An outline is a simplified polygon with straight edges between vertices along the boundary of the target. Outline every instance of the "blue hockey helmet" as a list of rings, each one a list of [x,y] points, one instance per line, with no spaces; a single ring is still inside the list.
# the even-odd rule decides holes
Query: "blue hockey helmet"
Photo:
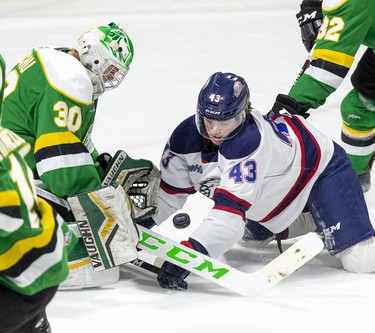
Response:
[[[246,115],[246,110],[250,103],[250,94],[248,86],[246,82],[242,77],[232,73],[227,73],[217,72],[211,75],[199,93],[196,116],[196,122],[197,128],[200,134],[207,138],[209,138],[206,127],[204,122],[204,118],[211,120],[223,122],[235,118],[237,121],[232,132],[244,122]],[[227,139],[238,132],[236,132],[223,139]]]

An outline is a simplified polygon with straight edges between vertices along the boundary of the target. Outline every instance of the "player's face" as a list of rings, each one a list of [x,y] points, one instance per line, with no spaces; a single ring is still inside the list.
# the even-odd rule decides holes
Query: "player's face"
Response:
[[[227,120],[223,121],[219,121],[206,118],[204,118],[204,122],[207,133],[207,134],[210,139],[215,145],[220,146],[223,142],[234,129],[239,125],[237,120],[234,118]]]

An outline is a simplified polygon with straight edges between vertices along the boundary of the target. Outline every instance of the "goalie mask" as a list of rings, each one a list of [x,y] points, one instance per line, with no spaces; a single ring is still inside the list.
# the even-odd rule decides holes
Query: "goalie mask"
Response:
[[[111,23],[107,26],[100,26],[91,28],[82,34],[78,41],[79,45],[78,52],[80,57],[80,61],[89,72],[94,88],[94,95],[98,96],[105,91],[116,88],[121,83],[128,71],[133,58],[134,49],[130,39],[121,27],[114,23]]]
[[[199,94],[196,115],[196,125],[199,132],[204,137],[209,139],[215,144],[220,146],[223,141],[232,137],[241,129],[246,117],[246,111],[250,104],[250,94],[247,84],[243,78],[232,73],[224,73],[218,72],[213,74],[202,88]]]

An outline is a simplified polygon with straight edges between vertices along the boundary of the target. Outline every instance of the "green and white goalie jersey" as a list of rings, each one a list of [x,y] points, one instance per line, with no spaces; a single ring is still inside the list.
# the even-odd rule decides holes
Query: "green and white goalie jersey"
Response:
[[[97,100],[93,100],[93,87],[89,76],[86,70],[76,58],[65,51],[51,48],[35,49],[23,60],[14,67],[6,77],[7,81],[1,118],[2,126],[8,128],[23,138],[31,146],[31,150],[26,157],[26,161],[33,171],[36,179],[40,179],[47,189],[58,196],[65,197],[79,193],[92,190],[100,187],[100,179],[94,162],[98,154],[93,145],[90,138],[95,116]]]

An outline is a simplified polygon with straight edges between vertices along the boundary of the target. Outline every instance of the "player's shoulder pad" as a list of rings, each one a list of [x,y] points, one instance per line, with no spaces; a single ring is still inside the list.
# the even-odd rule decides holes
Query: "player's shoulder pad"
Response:
[[[325,11],[330,11],[334,10],[338,8],[346,2],[349,0],[323,0],[322,5],[322,9]]]
[[[74,57],[66,53],[50,48],[43,48],[41,49],[37,49],[36,52],[44,68],[46,77],[50,85],[64,94],[73,99],[85,104],[92,104],[93,86],[84,66]]]
[[[261,140],[261,134],[257,125],[252,115],[250,113],[247,117],[241,129],[236,135],[229,139],[224,141],[220,148],[220,154],[224,156],[227,159],[238,159],[243,158],[252,154],[259,147]]]
[[[170,138],[170,150],[175,153],[180,154],[187,154],[201,151],[204,145],[204,139],[197,130],[195,122],[195,115],[189,117],[180,123],[173,132]]]

